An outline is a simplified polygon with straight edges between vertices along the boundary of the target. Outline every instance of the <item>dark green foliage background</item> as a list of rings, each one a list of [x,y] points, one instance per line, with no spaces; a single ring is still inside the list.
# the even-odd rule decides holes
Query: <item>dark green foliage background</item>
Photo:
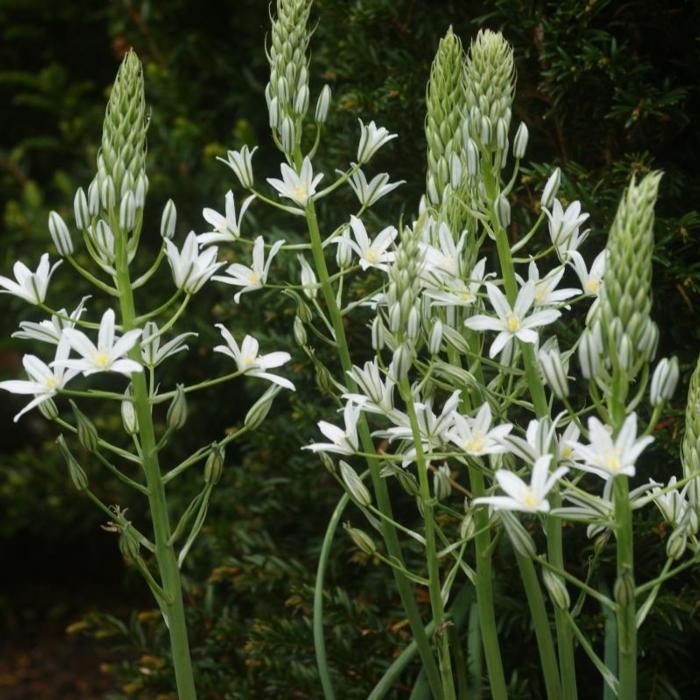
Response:
[[[500,28],[515,47],[518,75],[515,117],[530,126],[529,160],[515,193],[526,213],[515,222],[514,235],[535,211],[541,184],[554,163],[563,166],[565,199],[580,199],[591,217],[593,247],[601,247],[620,193],[631,174],[659,168],[666,172],[659,199],[655,269],[656,319],[661,327],[661,354],[678,353],[685,376],[670,418],[657,429],[662,465],[677,454],[688,375],[698,354],[700,286],[698,153],[698,11],[695,3],[678,0],[584,1],[317,0],[313,16],[319,23],[312,41],[312,83],[316,94],[325,80],[333,88],[333,105],[321,161],[327,173],[351,160],[356,146],[358,116],[400,133],[373,166],[409,183],[376,208],[377,221],[396,221],[398,211],[414,212],[424,183],[424,94],[430,63],[440,37],[451,23],[466,43],[479,27]],[[93,3],[0,0],[0,270],[5,274],[16,258],[33,263],[50,244],[45,219],[55,207],[71,222],[73,191],[91,179],[106,95],[124,50],[132,45],[144,61],[147,96],[152,109],[148,164],[151,183],[144,246],[158,246],[157,224],[163,203],[172,196],[179,211],[178,235],[202,228],[201,207],[221,205],[234,177],[214,157],[245,143],[262,145],[255,162],[257,176],[276,174],[279,158],[269,139],[263,94],[267,65],[262,47],[269,24],[267,3],[257,0],[202,4],[186,1]],[[202,537],[186,569],[194,651],[203,699],[320,698],[311,642],[310,617],[314,569],[325,524],[340,493],[316,459],[298,449],[314,435],[314,421],[333,409],[318,390],[290,336],[294,304],[272,292],[245,296],[238,307],[219,286],[200,294],[184,327],[201,332],[193,358],[163,380],[198,381],[210,370],[214,319],[296,353],[291,371],[299,392],[278,402],[269,421],[249,440],[231,452]],[[94,567],[123,572],[114,543],[97,528],[101,517],[71,489],[53,445],[54,430],[35,415],[10,428],[18,403],[4,394],[0,399],[0,558],[9,572],[0,590],[0,613],[9,634],[17,628],[12,596],[30,577],[51,580],[62,550],[87,554],[67,557],[91,602],[90,588],[104,585],[88,573]],[[407,643],[389,572],[360,556],[340,535],[330,569],[327,601],[329,653],[340,698],[365,698],[387,664]],[[151,607],[135,574],[128,572],[109,584],[120,602],[85,611],[83,633],[107,639],[115,653],[109,697],[167,698],[171,687],[162,627],[152,616],[122,612]],[[700,692],[690,654],[700,635],[694,609],[700,587],[694,573],[666,588],[642,635],[642,698],[691,698]],[[520,668],[512,680],[514,697],[539,697],[540,688],[520,589],[503,578],[498,588],[508,669]],[[172,457],[215,437],[239,421],[261,387],[253,382],[210,393],[198,407]],[[0,319],[0,370],[4,378],[17,375],[23,345],[8,339],[24,309],[3,295]],[[660,566],[662,534],[642,522],[641,579]],[[247,230],[294,239],[300,232],[256,209]],[[98,489],[106,501],[129,504],[135,520],[144,515],[116,483],[100,478]],[[51,289],[59,305],[76,299],[75,279],[61,269]],[[345,211],[342,198],[322,211],[323,224],[336,226]],[[596,640],[601,638],[599,611],[586,609],[582,624]],[[194,473],[172,494],[180,507],[198,486]],[[97,424],[106,434],[118,430],[118,418],[105,413]],[[157,300],[167,292],[167,274],[152,286]],[[409,697],[413,670],[393,697]],[[365,337],[357,336],[354,350],[361,359]],[[672,467],[659,467],[653,475],[665,479]],[[582,540],[579,566],[590,552]],[[601,697],[597,687],[581,697]],[[512,567],[506,551],[500,566]]]

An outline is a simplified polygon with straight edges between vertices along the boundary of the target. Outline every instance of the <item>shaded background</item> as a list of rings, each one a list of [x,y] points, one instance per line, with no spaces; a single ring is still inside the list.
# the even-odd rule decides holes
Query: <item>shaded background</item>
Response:
[[[700,261],[698,250],[698,12],[696,3],[677,1],[461,2],[444,0],[318,0],[312,17],[320,21],[312,41],[312,100],[326,81],[335,97],[320,161],[328,173],[351,160],[357,143],[357,117],[372,118],[401,136],[381,152],[373,166],[409,183],[375,208],[377,221],[395,222],[397,210],[414,211],[424,183],[424,99],[426,79],[439,38],[450,24],[466,43],[479,27],[499,28],[514,45],[518,74],[515,120],[526,120],[530,129],[529,160],[515,193],[521,207],[514,231],[536,213],[539,188],[554,163],[564,170],[563,198],[580,199],[591,216],[593,246],[601,247],[622,188],[632,173],[661,168],[666,172],[659,199],[655,269],[656,319],[661,327],[661,354],[678,353],[685,376],[673,412],[657,429],[657,479],[672,473],[680,433],[688,377],[698,353]],[[133,45],[145,64],[147,98],[152,109],[148,166],[151,185],[146,213],[145,252],[158,247],[157,224],[163,204],[172,196],[179,210],[178,236],[202,228],[201,207],[220,207],[234,176],[214,158],[245,143],[262,145],[254,163],[259,177],[277,173],[279,157],[269,140],[263,90],[268,75],[263,45],[269,24],[266,1],[244,0],[208,4],[171,0],[167,3],[0,0],[0,271],[6,274],[16,258],[32,264],[51,246],[45,220],[55,208],[71,223],[73,193],[92,179],[105,102],[123,51]],[[202,536],[185,571],[194,655],[203,699],[320,698],[310,636],[311,589],[320,540],[339,490],[317,461],[297,449],[314,434],[314,419],[332,411],[288,336],[295,307],[272,292],[244,297],[239,307],[214,286],[201,293],[181,327],[201,332],[190,361],[165,373],[163,381],[199,381],[210,372],[214,319],[262,338],[266,344],[295,353],[290,372],[299,392],[278,404],[264,427],[231,451]],[[16,426],[10,421],[22,403],[3,393],[0,400],[0,688],[1,698],[172,698],[164,632],[141,580],[122,560],[112,534],[100,530],[101,516],[73,490],[54,447],[55,429],[34,412]],[[365,698],[390,659],[406,644],[406,631],[387,570],[358,554],[341,535],[331,563],[328,594],[329,647],[339,698]],[[700,693],[700,684],[690,656],[699,636],[695,607],[700,588],[693,572],[665,589],[642,632],[642,698],[692,698]],[[529,625],[506,551],[498,592],[507,669],[519,668],[512,697],[537,698],[541,692]],[[239,422],[261,386],[254,383],[212,392],[201,400],[174,452],[183,454]],[[27,344],[8,339],[19,319],[35,318],[19,301],[4,295],[0,299],[0,372],[3,379],[18,376]],[[640,578],[659,568],[664,534],[652,520],[640,523]],[[128,505],[134,521],[143,516],[142,505],[89,464],[89,475],[105,502]],[[51,284],[56,306],[73,304],[85,290],[62,268]],[[290,239],[300,233],[287,222],[256,210],[250,228]],[[181,508],[198,487],[198,474],[182,479],[173,497]],[[594,639],[601,639],[599,611],[585,608],[581,624]],[[342,196],[322,213],[329,225],[346,215]],[[96,423],[107,436],[119,430],[119,417],[105,412]],[[410,670],[392,698],[408,698],[415,669]],[[571,569],[584,564],[591,544],[581,539]],[[169,289],[167,271],[151,288],[158,299]],[[364,335],[354,345],[361,360]],[[593,686],[581,697],[601,697]]]

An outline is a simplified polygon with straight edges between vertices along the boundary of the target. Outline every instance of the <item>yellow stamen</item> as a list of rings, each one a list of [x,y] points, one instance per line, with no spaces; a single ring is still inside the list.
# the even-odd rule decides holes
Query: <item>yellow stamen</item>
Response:
[[[378,263],[380,255],[374,248],[370,247],[366,252],[364,257],[368,262],[373,263]]]
[[[305,201],[308,197],[308,192],[307,187],[303,184],[299,184],[292,188],[291,192],[295,200],[300,201]]]
[[[104,352],[98,352],[94,358],[94,364],[101,368],[106,368],[110,362],[110,358],[108,354]]]
[[[466,441],[464,445],[464,449],[468,452],[476,453],[483,450],[485,446],[485,436],[481,433],[475,433]]]
[[[600,280],[593,278],[586,281],[585,288],[586,292],[594,295],[598,294],[600,287]]]
[[[507,320],[507,327],[510,332],[515,333],[521,329],[521,323],[520,319],[515,316],[510,315]]]

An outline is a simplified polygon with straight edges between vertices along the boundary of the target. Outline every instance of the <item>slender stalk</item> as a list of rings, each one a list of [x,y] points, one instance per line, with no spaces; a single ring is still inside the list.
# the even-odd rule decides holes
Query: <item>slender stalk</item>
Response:
[[[148,490],[148,496],[155,541],[155,554],[164,595],[161,605],[169,631],[172,657],[179,700],[197,700],[190,655],[179,568],[173,545],[169,543],[171,532],[166,497],[160,469],[146,378],[143,372],[132,374],[133,402],[138,420],[142,459]],[[117,262],[116,276],[123,329],[127,331],[135,327],[136,312],[129,274],[126,242],[123,235],[117,238]],[[137,346],[130,351],[131,358],[139,362],[139,350]]]
[[[416,464],[418,473],[420,494],[425,527],[425,548],[429,580],[429,591],[432,613],[439,639],[438,653],[443,692],[446,700],[456,700],[452,672],[449,645],[449,638],[445,629],[442,629],[445,618],[441,590],[439,565],[437,555],[433,503],[428,476],[428,471],[425,459],[415,407],[408,380],[404,378],[401,383],[401,392],[407,409],[416,452]]]
[[[310,200],[305,210],[314,263],[333,328],[340,362],[349,388],[354,392],[360,391],[354,381],[346,374],[353,367],[340,310],[335,298],[326,262],[314,204]],[[400,597],[415,639],[434,695],[436,699],[442,698],[440,675],[418,609],[409,580],[394,567],[394,575]],[[392,518],[392,508],[385,480],[380,476],[380,461],[376,459],[374,446],[365,415],[361,414],[358,423],[358,433],[363,450],[368,455],[367,460],[374,491],[379,509],[388,517]],[[403,565],[403,557],[399,540],[395,529],[388,521],[382,520],[382,532],[389,554]]]
[[[551,700],[559,700],[562,696],[557,659],[551,634],[543,595],[532,560],[516,552],[516,557],[531,613],[539,650],[547,696]]]
[[[562,610],[555,608],[555,621],[560,668],[562,700],[576,700],[577,696],[573,632]],[[542,418],[550,414],[542,382],[537,367],[533,345],[521,343],[521,347],[528,385],[537,417]],[[494,217],[493,222],[496,238],[497,249],[506,292],[509,303],[513,304],[517,296],[517,284],[510,246],[506,232]],[[562,530],[562,522],[556,518],[547,518],[546,527],[548,555],[550,561],[560,569],[564,569]],[[560,505],[558,494],[551,494],[550,501],[554,509]]]
[[[634,700],[636,696],[636,645],[636,604],[634,590],[634,575],[632,513],[629,501],[627,477],[621,476],[615,478],[613,486],[617,544],[617,599],[618,605],[617,622],[619,658],[618,662],[620,687],[618,697],[622,700]]]

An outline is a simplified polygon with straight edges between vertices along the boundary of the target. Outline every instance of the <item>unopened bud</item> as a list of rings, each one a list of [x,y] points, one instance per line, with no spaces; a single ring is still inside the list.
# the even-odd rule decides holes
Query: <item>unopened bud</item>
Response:
[[[272,384],[258,400],[253,405],[248,411],[244,420],[244,425],[250,430],[254,430],[260,426],[267,416],[269,412],[274,399],[281,389],[278,385]]]
[[[278,99],[279,98],[275,97],[270,100],[268,107],[269,119],[269,125],[271,129],[278,129],[279,125],[279,104]]]
[[[88,202],[85,192],[81,187],[76,192],[74,199],[74,213],[76,226],[81,230],[88,228],[91,219]]]
[[[443,500],[449,497],[452,492],[452,486],[450,482],[451,471],[447,464],[442,464],[433,474],[433,492],[436,499]]]
[[[109,211],[115,206],[116,196],[114,182],[110,176],[106,176],[102,181],[100,185],[100,204],[104,209]]]
[[[385,344],[385,340],[386,330],[380,317],[376,316],[372,323],[371,330],[371,338],[372,348],[377,352],[381,351]]]
[[[96,452],[98,448],[99,438],[97,430],[93,423],[77,406],[71,399],[70,403],[76,420],[77,432],[77,436],[80,443],[88,452]]]
[[[450,159],[450,183],[453,189],[457,189],[460,185],[462,180],[462,164],[461,160],[457,154],[452,153]]]
[[[70,451],[62,434],[57,439],[58,446],[66,463],[70,477],[76,489],[79,491],[85,490],[88,485],[88,481],[87,476]]]
[[[72,255],[74,250],[72,239],[67,226],[61,216],[56,211],[51,211],[48,220],[48,226],[51,237],[59,255],[65,257]]]
[[[280,129],[280,136],[282,147],[285,153],[293,153],[296,143],[296,132],[294,124],[290,117],[286,116],[282,121]]]
[[[552,600],[556,606],[563,610],[568,610],[570,606],[570,598],[565,584],[561,577],[555,574],[547,569],[543,569],[542,574],[543,580]]]
[[[460,538],[467,541],[474,537],[476,530],[476,526],[472,512],[470,509],[461,521],[459,530]]]
[[[680,527],[673,531],[666,544],[666,552],[668,557],[678,561],[683,555],[687,547],[687,532],[685,527]]]
[[[140,210],[144,209],[146,196],[148,191],[149,183],[148,178],[143,170],[141,171],[136,181],[136,187],[134,193],[134,199],[136,208]]]
[[[429,341],[429,350],[432,355],[436,355],[439,354],[441,348],[443,335],[443,324],[438,318],[434,323],[431,330]]]
[[[177,212],[176,207],[172,199],[169,199],[164,207],[161,218],[160,231],[161,238],[172,240],[175,232],[177,220]]]
[[[306,114],[308,109],[309,99],[309,90],[308,85],[302,85],[297,92],[294,104],[294,110],[296,114],[302,115]]]
[[[497,220],[501,228],[505,229],[511,224],[511,208],[508,199],[502,194],[499,195],[494,204],[494,211]]]
[[[344,527],[357,547],[366,554],[371,555],[376,552],[376,545],[370,536],[362,530],[352,527],[346,523]]]
[[[306,330],[304,324],[299,316],[295,315],[293,326],[293,331],[295,340],[297,344],[303,347],[307,344],[308,338]]]
[[[344,461],[341,460],[339,464],[341,477],[344,484],[351,497],[360,505],[366,507],[370,506],[372,502],[371,496],[368,490],[360,478],[352,467]]]
[[[129,394],[128,398],[125,398],[121,403],[121,414],[123,426],[126,433],[130,435],[134,435],[138,433],[139,429],[137,417],[133,402]]]
[[[466,143],[465,151],[467,167],[467,172],[470,177],[474,177],[478,174],[479,168],[479,152],[477,144],[473,139],[469,138]]]
[[[93,180],[89,186],[87,195],[88,201],[88,210],[91,216],[97,216],[100,210],[100,194],[98,185],[96,180]],[[84,221],[80,223],[87,223]]]
[[[301,268],[301,282],[304,293],[311,301],[317,297],[317,278],[313,269],[303,255],[297,255]]]
[[[583,332],[578,349],[578,356],[582,374],[586,379],[590,379],[596,376],[602,351],[602,342],[599,327],[597,326],[593,329],[587,329]]]
[[[328,114],[331,98],[331,89],[327,84],[323,86],[316,105],[314,120],[319,124],[325,123]]]
[[[204,471],[204,479],[206,483],[216,485],[219,481],[222,474],[225,458],[225,450],[223,446],[213,442],[210,453],[206,461]]]
[[[543,348],[539,351],[538,356],[540,367],[544,376],[545,380],[557,398],[562,399],[568,397],[569,393],[568,380],[558,348],[553,347],[547,349]]]
[[[129,232],[134,228],[136,211],[136,206],[134,196],[132,191],[127,191],[121,201],[119,216],[119,221],[120,229],[124,232]]]
[[[536,550],[534,542],[532,538],[515,515],[509,511],[501,510],[499,514],[507,534],[515,550],[522,556],[533,559],[536,555]]]
[[[498,149],[503,150],[507,150],[508,135],[508,128],[506,123],[503,118],[499,118],[496,125],[496,145]]]
[[[513,143],[513,157],[519,160],[523,158],[527,148],[529,137],[528,129],[525,123],[521,122],[516,133]]]
[[[185,425],[187,418],[187,403],[183,383],[176,386],[175,394],[168,409],[166,419],[167,426],[169,430],[177,430],[181,428]]]
[[[398,383],[408,376],[408,373],[413,361],[412,353],[409,347],[404,342],[395,349],[390,365],[390,375],[394,381]]]
[[[541,206],[544,208],[549,208],[552,204],[553,200],[557,193],[561,182],[561,170],[557,167],[551,174],[546,183],[541,198]]]
[[[677,386],[679,378],[679,370],[678,361],[676,357],[661,359],[656,367],[652,377],[650,389],[650,403],[655,407],[671,399]]]

